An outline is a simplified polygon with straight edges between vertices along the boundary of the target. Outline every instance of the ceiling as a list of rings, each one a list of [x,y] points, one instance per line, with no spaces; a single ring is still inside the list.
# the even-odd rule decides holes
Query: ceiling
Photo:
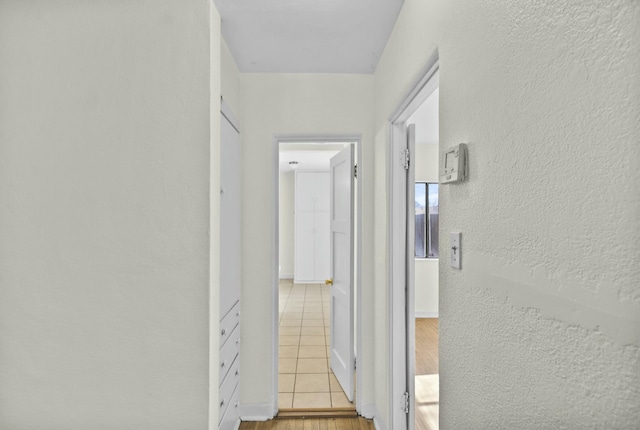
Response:
[[[284,173],[294,171],[289,162],[294,161],[299,162],[294,169],[301,170],[320,170],[329,171],[329,160],[351,142],[302,142],[298,143],[281,143],[279,149],[279,172]]]
[[[289,163],[291,161],[296,161],[298,162],[296,170],[300,171],[309,170],[316,170],[329,171],[329,162],[332,157],[338,153],[338,150],[295,150],[293,151],[280,151],[280,172],[283,173],[289,172],[294,170]]]
[[[213,0],[221,16],[222,22],[222,34],[241,72],[312,73],[351,73],[372,74],[383,51],[404,0]]]

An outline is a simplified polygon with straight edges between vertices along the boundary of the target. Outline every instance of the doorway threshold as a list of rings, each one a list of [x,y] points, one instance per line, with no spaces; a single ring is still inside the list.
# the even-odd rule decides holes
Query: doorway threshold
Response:
[[[302,419],[307,418],[354,418],[358,416],[355,408],[320,408],[298,409],[289,408],[291,409],[280,409],[276,418],[298,418]]]

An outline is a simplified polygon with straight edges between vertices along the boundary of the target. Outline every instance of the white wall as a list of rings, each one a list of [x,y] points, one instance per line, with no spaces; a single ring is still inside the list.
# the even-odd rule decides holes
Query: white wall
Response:
[[[428,258],[415,258],[415,311],[416,317],[438,317],[438,299],[439,281],[438,277],[439,263],[439,259]],[[415,147],[415,181],[437,183],[439,180],[438,168],[439,164],[439,146],[436,144],[422,144],[418,143]],[[420,128],[420,121],[415,125]]]
[[[242,331],[243,341],[242,360],[241,401],[247,410],[259,410],[273,404],[272,358],[269,353],[272,349],[272,325],[277,317],[273,307],[273,281],[277,276],[272,265],[272,251],[276,238],[272,234],[274,203],[273,176],[278,174],[274,169],[274,158],[273,142],[274,136],[308,135],[327,136],[362,134],[365,151],[362,169],[364,183],[363,198],[363,211],[372,214],[372,161],[373,76],[356,75],[304,74],[242,74],[241,108],[244,125],[243,160],[243,266],[252,268],[243,274],[242,313],[251,317],[243,319]],[[361,394],[365,402],[372,403],[373,377],[371,364],[373,335],[371,309],[373,274],[371,261],[372,239],[369,233],[363,235],[363,254],[364,266],[362,281],[366,303],[363,315],[365,344],[361,356],[365,388]],[[372,232],[372,221],[370,214],[363,222],[363,231]]]
[[[540,3],[520,1],[477,2],[405,0],[403,9],[376,72],[376,166],[385,164],[386,120],[425,65],[437,53],[440,59],[440,110],[441,150],[459,142],[469,142],[470,178],[466,184],[443,186],[440,193],[441,231],[462,230],[462,270],[452,269],[444,256],[440,276],[440,423],[442,429],[481,428],[503,429],[576,428],[633,429],[640,420],[640,269],[640,209],[639,188],[640,134],[640,3],[631,1],[593,2],[560,1]],[[376,275],[376,297],[384,297],[384,274]],[[376,371],[385,370],[387,354],[377,355]],[[388,393],[377,393],[379,410],[387,404]],[[379,420],[389,423],[383,411]],[[376,256],[382,253],[376,240]],[[386,225],[376,220],[376,229]]]
[[[279,220],[279,261],[281,266],[279,275],[281,279],[293,279],[294,275],[294,232],[295,222],[294,211],[295,203],[294,192],[295,176],[293,171],[281,172],[279,175],[280,180],[279,189],[280,193]]]
[[[217,60],[210,52],[210,41],[220,40],[213,21],[217,16],[206,1],[151,1],[121,2],[56,0],[31,2],[3,1],[0,7],[0,279],[0,429],[206,429],[208,420],[209,215],[210,145],[217,146],[219,130],[210,124],[210,101],[217,102],[214,74]]]

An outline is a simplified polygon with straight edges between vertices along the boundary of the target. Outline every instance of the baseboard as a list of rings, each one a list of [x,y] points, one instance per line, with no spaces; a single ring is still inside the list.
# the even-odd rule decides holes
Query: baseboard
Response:
[[[274,418],[273,409],[273,404],[266,402],[262,403],[240,404],[240,419],[243,421],[266,421]]]
[[[351,408],[321,408],[299,409],[280,409],[277,416],[278,419],[285,419],[294,418],[298,419],[319,418],[355,418],[359,415],[354,408],[350,407]]]
[[[292,274],[280,274],[279,279],[284,280],[292,280],[294,279],[294,275]]]
[[[374,419],[375,415],[376,415],[375,410],[376,412],[375,404],[370,403],[362,405],[361,409],[358,411],[360,415],[367,419]]]
[[[416,311],[415,314],[415,318],[438,318],[438,311]]]
[[[382,422],[377,418],[379,417],[374,417],[373,420],[374,428],[377,430],[386,430],[386,428]]]

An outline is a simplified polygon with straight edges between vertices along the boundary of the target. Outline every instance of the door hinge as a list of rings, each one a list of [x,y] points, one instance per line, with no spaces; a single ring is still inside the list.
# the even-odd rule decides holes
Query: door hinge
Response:
[[[405,170],[407,170],[409,169],[410,161],[410,154],[409,149],[404,149],[402,153],[402,163]]]
[[[408,414],[409,412],[409,394],[410,393],[406,392],[404,394],[404,410],[405,414]]]
[[[357,359],[358,358],[354,357],[354,362],[353,367],[355,371],[357,368]]]
[[[354,166],[354,178],[358,179],[358,166],[356,163]]]

